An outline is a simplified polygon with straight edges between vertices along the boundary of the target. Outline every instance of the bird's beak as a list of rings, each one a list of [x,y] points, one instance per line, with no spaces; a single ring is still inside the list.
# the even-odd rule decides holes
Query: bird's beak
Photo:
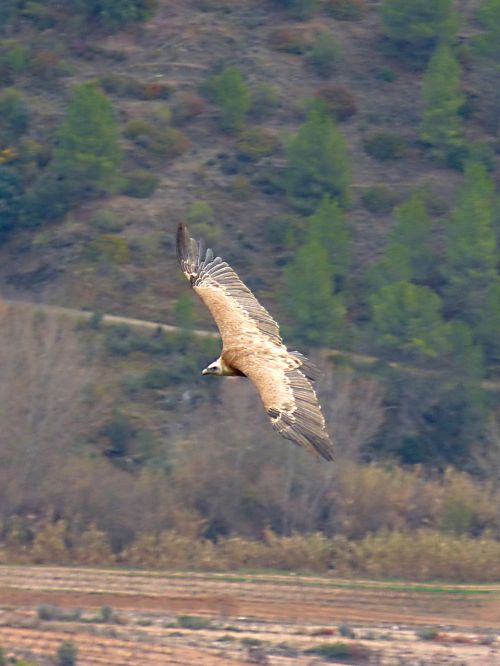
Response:
[[[201,374],[204,375],[208,375],[209,373],[207,369],[205,369],[207,368],[203,369]]]

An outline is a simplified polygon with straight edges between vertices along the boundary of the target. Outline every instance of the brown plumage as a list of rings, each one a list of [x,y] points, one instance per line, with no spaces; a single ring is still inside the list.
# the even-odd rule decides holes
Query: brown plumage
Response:
[[[202,243],[191,238],[186,227],[180,223],[177,233],[177,255],[183,271],[193,288],[209,309],[219,329],[223,345],[221,356],[204,370],[203,374],[247,376],[257,389],[274,428],[284,437],[329,460],[333,460],[333,447],[325,427],[325,422],[311,381],[317,377],[317,368],[299,352],[289,352],[281,339],[277,323],[242,282],[232,268],[219,257],[215,257],[211,249],[204,250]]]

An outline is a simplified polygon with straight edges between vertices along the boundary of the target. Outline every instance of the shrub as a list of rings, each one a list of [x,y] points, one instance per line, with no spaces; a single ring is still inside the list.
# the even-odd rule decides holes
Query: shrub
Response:
[[[304,20],[314,15],[318,7],[318,0],[275,0],[276,3],[286,9],[291,18],[298,20]]]
[[[122,190],[124,194],[138,198],[147,198],[154,192],[158,184],[158,177],[150,171],[139,169],[128,173],[125,178],[125,183]]]
[[[333,73],[341,58],[341,54],[340,47],[335,37],[330,32],[322,32],[316,39],[307,55],[307,61],[319,77],[324,78],[328,78]]]
[[[391,67],[387,66],[378,66],[374,71],[374,75],[376,79],[382,81],[386,82],[390,82],[394,81],[397,77],[396,73]]]
[[[253,118],[258,121],[269,117],[281,104],[281,102],[278,88],[266,83],[260,83],[252,91],[252,95],[251,106],[249,112],[252,117]]]
[[[30,67],[31,73],[40,79],[46,82],[50,82],[65,73],[65,67],[59,54],[53,50],[47,49],[43,49],[33,54],[30,61]]]
[[[269,38],[269,44],[271,49],[278,51],[290,53],[298,55],[305,53],[309,45],[309,42],[302,32],[288,28],[277,28],[270,33]]]
[[[37,615],[40,620],[46,621],[50,621],[60,619],[61,615],[61,610],[56,606],[49,604],[41,604],[37,609]]]
[[[246,176],[242,175],[236,175],[232,181],[230,190],[232,195],[235,200],[245,201],[251,198],[252,194],[252,188],[250,180]]]
[[[146,20],[154,11],[156,4],[156,0],[78,0],[77,5],[80,12],[88,19],[96,19],[101,22],[104,27],[111,29],[117,29],[122,25],[131,22]]]
[[[376,159],[383,161],[388,160],[400,159],[405,155],[407,148],[407,142],[399,135],[385,130],[381,130],[373,133],[365,139],[364,144],[365,149],[368,154]]]
[[[99,83],[103,90],[109,94],[114,94],[121,97],[129,97],[144,100],[149,100],[166,99],[172,94],[172,85],[167,83],[158,81],[145,81],[126,75],[109,73],[99,78]]]
[[[59,647],[57,654],[57,666],[75,666],[77,662],[77,648],[75,644],[71,641],[63,641]]]
[[[206,629],[211,627],[211,623],[209,619],[204,617],[187,615],[180,615],[177,619],[177,623],[179,627],[186,629],[197,630]]]
[[[335,19],[347,21],[352,20],[359,20],[363,17],[367,10],[367,8],[365,0],[327,0],[326,8],[328,13]]]
[[[26,3],[22,10],[22,16],[32,21],[36,25],[38,29],[43,30],[54,27],[57,22],[57,16],[55,11],[41,2],[34,2],[33,1]]]
[[[191,91],[180,95],[173,107],[173,119],[176,124],[183,124],[192,120],[204,112],[205,108],[205,102],[201,96],[196,93]]]
[[[359,665],[369,661],[372,651],[362,644],[356,643],[346,643],[340,642],[326,643],[322,644],[306,649],[304,654],[312,654],[317,655],[328,661],[332,661]]]
[[[126,240],[120,236],[108,234],[104,234],[91,241],[87,249],[86,254],[88,259],[98,262],[102,262],[116,264],[123,264],[128,262],[130,257],[130,252]]]
[[[135,142],[139,146],[151,154],[166,159],[173,159],[188,150],[190,146],[190,142],[184,133],[177,129],[169,126],[163,127],[159,127],[144,119],[135,119],[128,122],[124,130],[124,135]]]
[[[357,109],[354,95],[347,87],[335,84],[330,84],[324,86],[317,91],[316,98],[323,104],[326,109],[336,120],[341,121],[346,120],[356,113]]]
[[[214,212],[212,207],[208,202],[200,200],[192,203],[189,207],[185,215],[186,222],[191,225],[208,224],[212,223],[214,220]]]
[[[362,200],[363,204],[368,211],[376,215],[382,215],[390,213],[396,204],[398,200],[397,196],[394,192],[384,185],[374,185],[365,192],[362,196]]]
[[[27,105],[18,91],[14,89],[7,89],[0,94],[0,141],[7,143],[16,139],[27,131],[29,121],[29,110]]]
[[[275,152],[279,144],[278,138],[274,132],[266,128],[256,127],[242,133],[236,142],[236,146],[239,156],[248,160],[253,161],[272,154]]]
[[[250,108],[251,102],[251,96],[248,88],[239,69],[235,67],[229,67],[220,74],[212,77],[208,85],[209,93],[213,100],[220,108],[219,124],[221,129],[231,131],[241,129],[245,122],[246,116]]]
[[[438,630],[434,627],[424,627],[416,631],[416,636],[422,640],[431,641],[436,640],[439,634]]]

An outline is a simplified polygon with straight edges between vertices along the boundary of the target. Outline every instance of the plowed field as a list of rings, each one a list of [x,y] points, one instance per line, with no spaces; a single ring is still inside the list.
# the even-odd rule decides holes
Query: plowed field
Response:
[[[52,664],[61,642],[71,640],[78,647],[78,666],[106,664],[110,666],[171,664],[216,666],[255,663],[275,665],[315,665],[323,663],[321,657],[306,650],[341,641],[352,647],[351,664],[451,664],[471,666],[500,665],[500,586],[440,586],[341,580],[329,578],[291,576],[218,574],[163,574],[148,572],[62,568],[2,566],[0,570],[0,644],[5,651],[31,659],[36,664]]]

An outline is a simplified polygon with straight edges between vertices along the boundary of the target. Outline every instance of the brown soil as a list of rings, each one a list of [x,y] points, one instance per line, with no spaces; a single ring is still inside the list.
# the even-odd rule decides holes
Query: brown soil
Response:
[[[342,637],[339,626],[348,622],[355,634],[355,642],[360,642],[371,651],[371,664],[463,664],[477,666],[500,664],[500,643],[496,636],[500,628],[500,588],[493,586],[426,587],[298,577],[187,574],[5,566],[0,568],[0,643],[4,648],[46,664],[63,640],[74,640],[79,650],[78,666],[150,664],[194,664],[205,665],[263,663],[281,665],[322,663],[318,657],[304,652],[307,648],[328,642],[351,640]],[[65,612],[78,608],[83,612],[78,620],[40,620],[36,610],[43,604],[50,604]],[[194,615],[201,619],[201,629],[190,629],[178,625],[178,615]],[[435,640],[423,640],[417,636],[423,626],[435,626],[438,634]],[[98,610],[109,605],[114,613],[112,622],[103,623]]]

